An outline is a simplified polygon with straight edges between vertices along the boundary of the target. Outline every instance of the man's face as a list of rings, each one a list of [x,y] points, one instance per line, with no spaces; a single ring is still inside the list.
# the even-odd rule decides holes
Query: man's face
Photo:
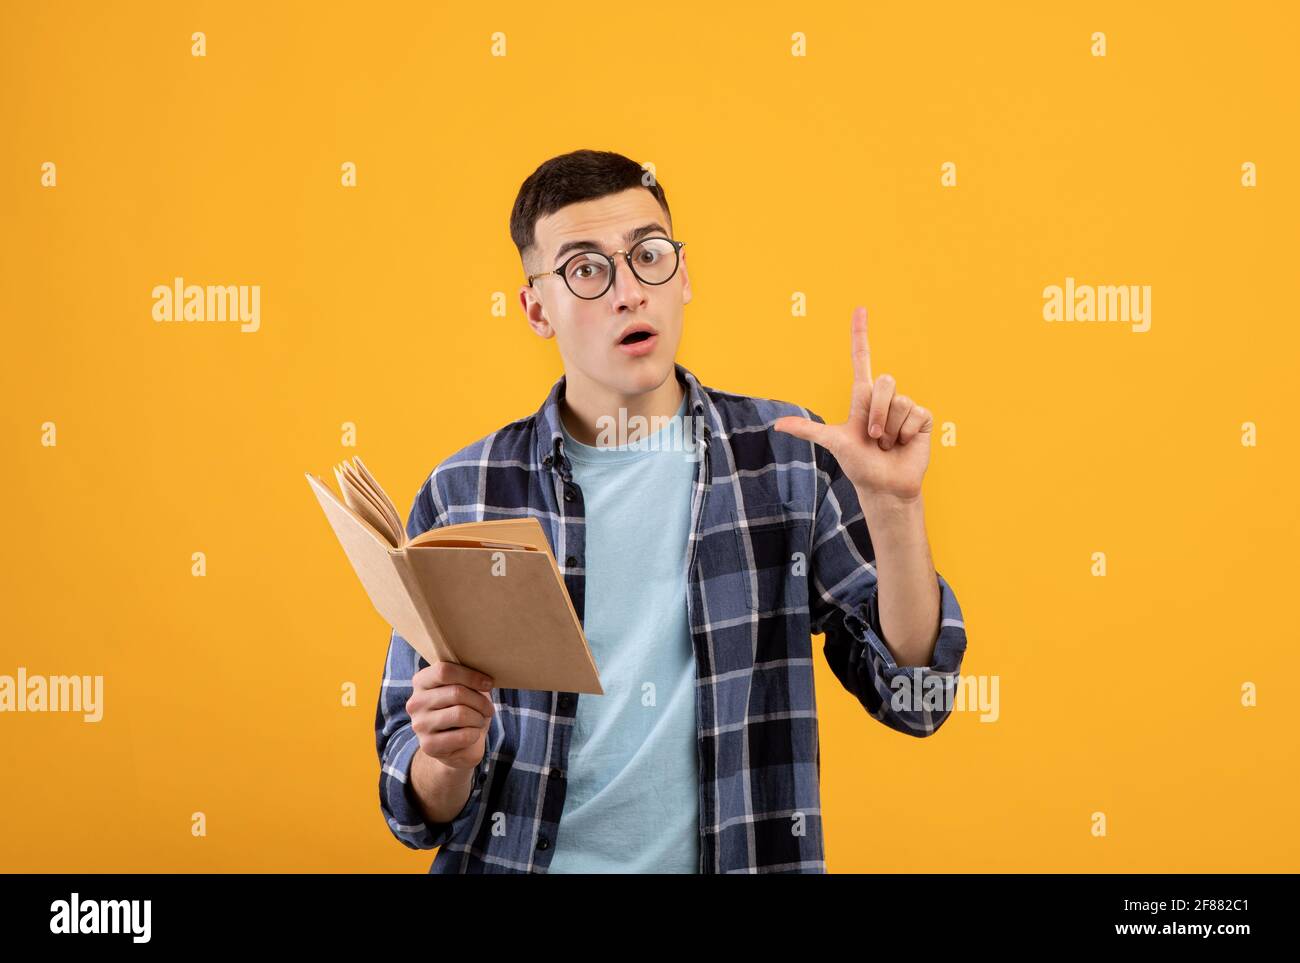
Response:
[[[534,279],[533,287],[522,286],[520,296],[531,326],[542,337],[556,337],[569,383],[581,382],[618,396],[632,396],[656,389],[672,374],[683,323],[683,307],[692,299],[683,247],[677,271],[667,282],[653,286],[635,278],[623,256],[617,256],[613,285],[600,297],[589,301],[573,294],[559,275],[549,274]],[[576,242],[595,242],[585,249],[611,254],[619,250],[629,251],[642,236],[672,237],[664,212],[650,191],[639,187],[590,201],[570,205],[536,221],[534,258],[527,266],[528,273],[554,270],[584,246],[569,247]],[[620,336],[631,324],[645,321],[657,332],[652,340],[633,347],[620,347]]]

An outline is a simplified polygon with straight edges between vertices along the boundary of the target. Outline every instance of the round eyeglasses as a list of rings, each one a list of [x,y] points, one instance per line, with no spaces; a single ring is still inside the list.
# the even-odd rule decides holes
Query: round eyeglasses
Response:
[[[602,297],[612,285],[616,266],[615,256],[621,255],[638,280],[651,285],[660,285],[671,279],[678,269],[681,249],[685,242],[661,237],[648,237],[635,244],[630,251],[616,251],[610,254],[594,251],[583,251],[576,253],[555,270],[527,275],[527,284],[531,287],[534,279],[550,274],[559,275],[577,298],[592,300]]]

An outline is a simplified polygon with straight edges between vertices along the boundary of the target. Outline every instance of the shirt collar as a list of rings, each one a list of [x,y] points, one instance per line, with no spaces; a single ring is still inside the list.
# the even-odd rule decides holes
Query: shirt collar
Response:
[[[562,375],[554,384],[542,405],[534,416],[536,439],[536,458],[545,467],[556,467],[567,459],[563,454],[563,435],[559,404],[565,393],[567,376]],[[696,377],[680,363],[674,362],[675,375],[686,390],[686,413],[690,415],[696,441],[706,443],[713,432],[722,430],[717,411]]]

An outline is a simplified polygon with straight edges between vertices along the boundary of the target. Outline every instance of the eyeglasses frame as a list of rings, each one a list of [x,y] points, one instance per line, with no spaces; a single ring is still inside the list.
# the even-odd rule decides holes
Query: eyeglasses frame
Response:
[[[555,269],[526,276],[527,286],[532,287],[535,279],[551,274],[559,275],[567,288],[575,297],[585,300],[596,300],[604,296],[613,287],[617,265],[615,259],[620,254],[631,272],[641,283],[656,286],[666,283],[674,277],[680,267],[682,249],[686,242],[657,235],[651,235],[637,241],[630,250],[618,250],[610,254],[599,251],[584,250],[576,252]],[[636,271],[631,261],[630,252],[649,240],[665,240],[673,246],[677,260],[673,273],[662,282],[645,281]],[[570,286],[564,272],[570,262],[578,257],[593,254],[603,257],[609,262],[610,273],[607,287],[598,295],[587,297],[576,294]]]

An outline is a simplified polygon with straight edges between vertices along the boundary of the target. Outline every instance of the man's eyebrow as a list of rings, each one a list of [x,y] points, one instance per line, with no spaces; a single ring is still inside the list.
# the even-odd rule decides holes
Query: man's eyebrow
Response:
[[[558,267],[559,262],[564,255],[575,250],[585,250],[602,251],[600,245],[595,240],[577,240],[566,242],[559,247],[554,256],[554,263]],[[642,237],[655,234],[667,237],[670,233],[658,223],[651,223],[636,228],[626,233],[623,238],[625,245],[630,246],[632,242]]]

